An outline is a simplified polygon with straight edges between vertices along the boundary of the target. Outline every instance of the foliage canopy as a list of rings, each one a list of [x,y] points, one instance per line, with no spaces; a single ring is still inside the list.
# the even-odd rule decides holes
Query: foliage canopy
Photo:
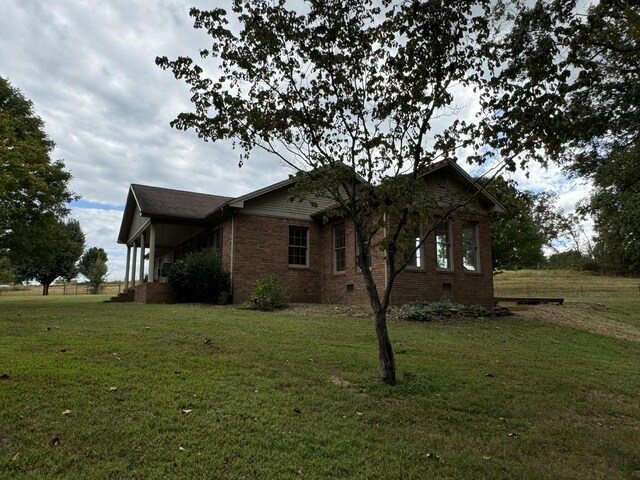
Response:
[[[69,190],[68,184],[71,179],[71,174],[65,170],[63,161],[52,161],[50,157],[55,145],[45,132],[43,120],[35,114],[32,102],[26,99],[22,93],[4,78],[0,77],[0,248],[7,248],[9,243],[13,244],[9,255],[14,259],[21,244],[10,238],[17,226],[39,221],[40,217],[47,216],[62,217],[68,212],[66,204],[77,196]]]

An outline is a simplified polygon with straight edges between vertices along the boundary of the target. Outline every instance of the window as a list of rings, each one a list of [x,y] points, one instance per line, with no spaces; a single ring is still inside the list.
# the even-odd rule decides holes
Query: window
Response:
[[[420,268],[422,267],[421,254],[421,245],[420,247],[421,239],[420,232],[416,232],[413,237],[412,245],[409,247],[411,251],[406,254],[407,262],[407,266],[411,267]]]
[[[478,252],[479,254],[478,237],[478,227],[476,222],[469,222],[463,222],[462,234],[463,254],[463,264],[465,269],[469,271],[479,271],[479,259]]]
[[[369,268],[373,267],[372,266],[372,260],[371,262],[372,256],[371,247],[369,241],[369,249],[366,261],[367,261]],[[356,257],[360,254],[360,250],[357,233],[355,237],[356,242],[355,249]],[[360,269],[356,262],[356,267],[359,272]]]
[[[437,268],[445,270],[452,270],[451,247],[450,225],[448,220],[444,220],[436,227],[435,234],[435,242],[436,254]]]
[[[340,223],[333,226],[333,264],[334,272],[344,272],[346,269],[346,250],[345,227],[345,223]]]
[[[214,230],[213,229],[212,236],[212,245],[211,245],[219,255],[222,251],[222,228],[218,228]]]
[[[308,266],[308,228],[296,226],[289,226],[289,237],[288,260],[289,265],[300,266]]]

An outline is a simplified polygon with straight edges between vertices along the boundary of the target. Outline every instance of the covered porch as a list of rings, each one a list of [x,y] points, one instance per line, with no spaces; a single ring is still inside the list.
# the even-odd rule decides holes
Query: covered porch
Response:
[[[134,301],[140,303],[169,303],[174,300],[167,283],[167,277],[171,264],[183,254],[206,246],[207,241],[211,241],[209,233],[210,226],[206,220],[207,214],[226,202],[230,198],[133,184],[130,189],[117,242],[127,247],[124,283],[124,292],[119,295],[120,301]]]

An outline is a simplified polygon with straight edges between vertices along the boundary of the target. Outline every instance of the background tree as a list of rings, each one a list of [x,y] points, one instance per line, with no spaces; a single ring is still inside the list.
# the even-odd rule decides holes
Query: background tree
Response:
[[[488,100],[486,107],[501,113],[495,120],[500,129],[513,132],[512,142],[520,142],[530,158],[556,158],[569,172],[592,179],[597,189],[583,211],[594,215],[597,242],[591,254],[601,257],[609,271],[623,273],[639,272],[632,245],[638,241],[637,220],[638,184],[640,180],[638,154],[640,144],[640,3],[629,0],[601,0],[593,3],[570,0],[539,0],[532,5],[519,1],[507,2],[514,7],[513,28],[500,46],[507,66],[493,84],[499,94]]]
[[[640,142],[626,149],[616,149],[597,170],[593,176],[595,192],[582,209],[593,216],[596,234],[594,250],[595,257],[605,272],[622,275],[640,275]]]
[[[77,197],[67,188],[72,175],[64,170],[64,162],[51,160],[50,155],[56,144],[44,133],[44,122],[34,113],[33,104],[28,100],[4,78],[0,77],[0,250],[7,248],[8,243],[12,244],[13,250],[6,253],[13,259],[21,245],[10,238],[17,225],[24,231],[24,226],[39,222],[41,216],[51,216],[62,217],[68,213],[67,203]]]
[[[8,257],[0,255],[0,284],[15,284],[15,277],[11,263]]]
[[[533,213],[536,208],[536,199],[535,194],[525,191],[519,191],[513,183],[500,178],[493,181],[486,189],[499,200],[505,208],[505,212],[493,218],[491,223],[492,255],[493,267],[499,269],[511,269],[536,268],[545,261],[542,249],[548,239],[534,219]]]
[[[20,255],[18,261],[14,263],[16,275],[20,281],[36,280],[43,285],[43,295],[48,295],[49,285],[60,277],[70,280],[76,277],[78,273],[77,263],[82,254],[85,244],[85,237],[78,221],[73,220],[66,222],[56,219],[52,216],[41,217],[37,223],[18,225],[12,238],[20,243]]]
[[[205,142],[231,138],[242,150],[240,165],[256,150],[264,150],[299,171],[298,197],[320,194],[334,199],[341,208],[332,213],[348,215],[352,219],[358,243],[357,263],[362,273],[375,317],[381,375],[385,383],[396,383],[394,356],[387,330],[386,315],[395,278],[406,266],[403,250],[418,227],[422,227],[423,239],[436,226],[420,215],[437,205],[437,199],[425,192],[419,178],[431,164],[441,159],[455,159],[463,146],[468,160],[481,162],[494,157],[497,152],[508,158],[513,147],[504,131],[496,130],[494,119],[481,115],[467,122],[461,118],[456,95],[471,90],[485,95],[496,60],[491,49],[490,0],[381,2],[366,0],[309,1],[297,5],[299,12],[282,3],[260,0],[251,2],[233,1],[231,22],[223,8],[210,11],[191,10],[195,27],[207,31],[213,45],[199,53],[204,61],[211,60],[211,68],[204,69],[185,56],[170,62],[165,56],[155,62],[189,84],[195,111],[180,113],[171,125],[182,130],[193,128]],[[385,286],[375,285],[367,260],[371,247],[382,248],[387,264]],[[469,202],[470,198],[458,198],[445,208],[445,214]],[[374,236],[386,228],[386,239],[374,245]]]
[[[92,293],[96,294],[100,293],[108,275],[108,257],[106,252],[104,249],[97,247],[91,247],[83,254],[78,265],[78,270],[89,282]]]

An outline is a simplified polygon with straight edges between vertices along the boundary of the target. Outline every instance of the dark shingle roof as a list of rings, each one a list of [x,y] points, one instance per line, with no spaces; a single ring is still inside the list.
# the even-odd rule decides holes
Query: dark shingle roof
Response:
[[[149,216],[176,217],[194,219],[203,219],[210,212],[233,198],[227,197],[156,187],[134,184],[131,187],[141,211],[142,215]]]

